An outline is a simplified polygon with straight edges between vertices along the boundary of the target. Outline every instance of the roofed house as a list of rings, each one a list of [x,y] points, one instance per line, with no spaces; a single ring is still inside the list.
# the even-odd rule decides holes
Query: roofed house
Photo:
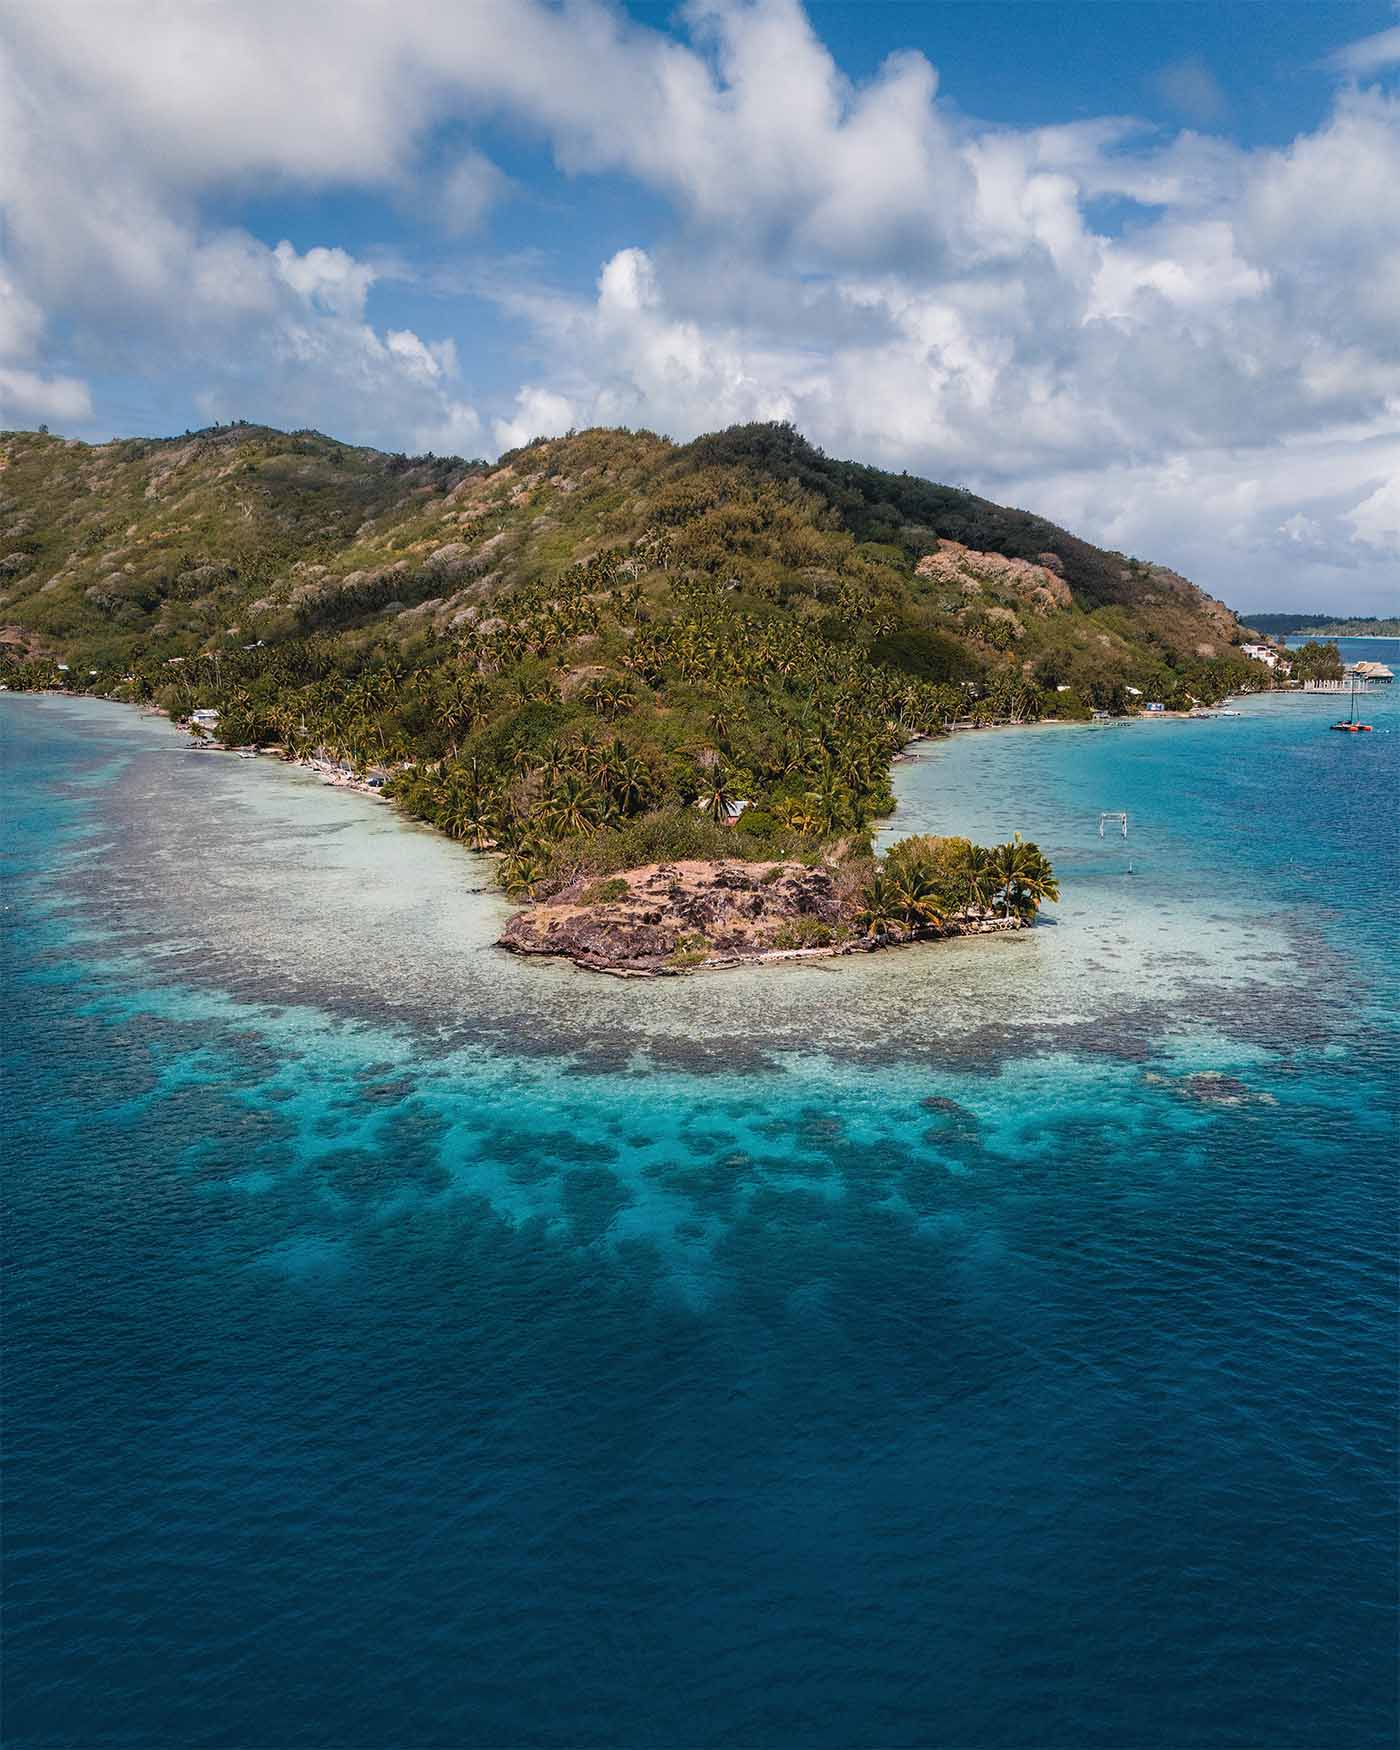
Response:
[[[1392,684],[1394,679],[1393,673],[1389,667],[1381,663],[1373,661],[1357,661],[1354,665],[1354,671],[1360,680],[1376,684]]]

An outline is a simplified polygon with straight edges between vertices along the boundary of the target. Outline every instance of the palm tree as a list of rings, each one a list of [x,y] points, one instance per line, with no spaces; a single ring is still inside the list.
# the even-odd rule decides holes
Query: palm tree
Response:
[[[699,800],[705,811],[717,824],[728,824],[731,819],[734,804],[736,800],[733,775],[725,771],[722,766],[717,763],[703,770]]]
[[[1041,903],[1058,901],[1059,889],[1050,865],[1037,845],[1023,841],[1018,832],[1013,840],[996,847],[992,854],[993,865],[1001,888],[1004,914],[1008,918],[1015,915],[1027,921],[1034,915]]]
[[[572,771],[577,770],[578,760],[576,750],[565,749],[559,742],[553,742],[546,749],[538,765],[538,773],[547,787],[552,787]],[[588,763],[585,757],[584,764],[586,769]]]
[[[611,781],[611,792],[623,814],[635,813],[642,805],[650,789],[651,775],[645,763],[636,756],[630,754],[615,765]]]
[[[861,909],[856,916],[856,924],[867,936],[885,938],[896,928],[902,916],[902,908],[884,871],[877,868],[863,892]]]
[[[563,836],[591,831],[612,811],[608,800],[578,777],[565,776],[546,799],[541,812],[542,818],[556,835]]]
[[[1000,885],[994,854],[984,846],[972,845],[968,851],[965,868],[965,876],[969,904],[983,913],[990,908]]]
[[[500,880],[508,893],[533,897],[536,888],[546,871],[546,861],[537,846],[523,842],[505,854],[499,866]]]
[[[892,901],[906,925],[914,932],[924,929],[940,929],[945,922],[941,909],[941,897],[931,869],[921,860],[897,862],[887,877]]]
[[[814,835],[821,830],[821,819],[811,801],[804,797],[784,799],[774,806],[773,813],[788,830],[805,837]]]
[[[805,795],[819,821],[821,830],[832,832],[852,823],[852,793],[840,780],[829,765],[819,776],[815,786]]]
[[[597,678],[583,690],[583,701],[600,716],[609,719],[621,716],[635,709],[638,701],[630,686],[620,677],[608,675]]]
[[[1012,910],[1025,921],[1033,917],[1042,903],[1059,901],[1059,887],[1049,862],[1036,844],[1023,842],[1017,833],[1013,842],[998,848],[1006,875],[1006,896],[1008,915]]]

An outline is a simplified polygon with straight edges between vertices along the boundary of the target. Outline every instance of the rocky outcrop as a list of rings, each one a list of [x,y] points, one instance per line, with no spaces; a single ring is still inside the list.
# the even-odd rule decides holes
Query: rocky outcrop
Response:
[[[565,957],[586,968],[619,976],[661,976],[768,960],[869,951],[913,936],[866,939],[853,926],[858,902],[837,868],[788,862],[752,863],[727,859],[715,862],[686,861],[642,867],[609,877],[580,876],[547,900],[514,915],[499,942],[516,953]],[[935,933],[942,935],[989,933],[1022,928],[1018,921],[978,913],[951,919]]]
[[[605,878],[581,876],[547,900],[515,915],[507,927],[500,944],[518,953],[560,955],[592,969],[633,976],[653,976],[685,971],[702,964],[755,958],[782,948],[833,947],[843,924],[843,906],[833,869],[781,862],[768,864],[727,860],[650,865]]]
[[[940,540],[937,551],[920,558],[914,570],[919,578],[939,580],[965,591],[971,584],[974,593],[982,587],[1013,596],[1041,613],[1071,607],[1073,599],[1069,585],[1064,581],[1062,564],[1054,554],[1042,554],[1039,564],[990,552],[976,551],[950,539]]]

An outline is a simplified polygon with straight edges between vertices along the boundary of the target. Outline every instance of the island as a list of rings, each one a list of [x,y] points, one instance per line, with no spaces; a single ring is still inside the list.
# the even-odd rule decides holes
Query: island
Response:
[[[208,748],[278,753],[332,782],[362,788],[483,855],[521,909],[502,939],[515,952],[560,954],[599,970],[660,974],[789,955],[847,953],[942,936],[1020,929],[1053,894],[1054,876],[1034,846],[927,839],[874,857],[872,834],[892,809],[891,766],[914,741],[963,729],[1185,715],[1279,682],[1232,611],[1165,566],[1099,548],[1042,518],[951,487],[828,457],[787,424],[743,425],[680,445],[651,433],[598,428],[530,443],[494,461],[390,454],[238,422],[175,438],[84,444],[41,433],[0,433],[0,685],[100,696],[163,712]]]
[[[922,940],[1023,929],[1042,904],[1060,896],[1051,866],[1037,846],[1018,839],[990,849],[959,838],[917,836],[896,842],[883,858],[842,846],[834,859],[751,861],[731,857],[658,863],[601,877],[583,871],[510,921],[500,943],[517,953],[562,956],[587,969],[623,976],[658,976],[779,960],[847,954]]]
[[[1312,613],[1279,612],[1241,616],[1248,625],[1272,638],[1302,637],[1319,638],[1400,638],[1400,618],[1365,616],[1336,616],[1320,612]]]

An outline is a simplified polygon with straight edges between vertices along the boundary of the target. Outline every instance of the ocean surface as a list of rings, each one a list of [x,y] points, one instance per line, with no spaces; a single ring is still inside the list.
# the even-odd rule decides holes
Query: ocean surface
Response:
[[[1026,936],[652,983],[610,981],[494,949],[504,908],[480,859],[277,763],[195,754],[165,722],[97,702],[0,697],[4,802],[5,1741],[8,1746],[406,1747],[511,1746],[1388,1747],[1396,1736],[1397,1085],[1400,1081],[1400,686],[1365,699],[1372,736],[1329,735],[1332,698],[1245,700],[1241,718],[976,733],[922,746],[899,769],[891,829],[1034,837],[1056,861],[1064,902]]]

